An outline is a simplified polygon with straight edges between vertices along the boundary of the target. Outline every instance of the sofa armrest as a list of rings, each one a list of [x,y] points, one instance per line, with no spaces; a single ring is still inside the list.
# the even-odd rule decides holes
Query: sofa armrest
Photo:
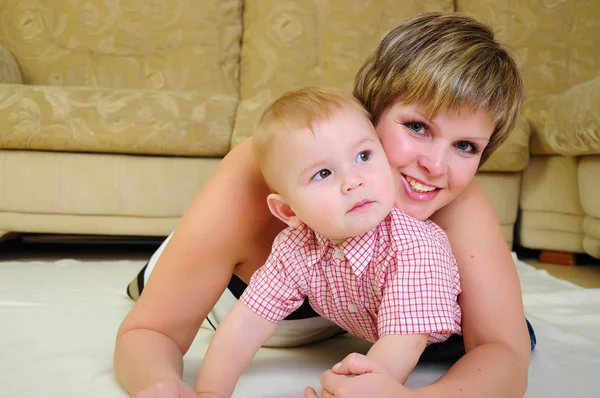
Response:
[[[600,76],[596,78],[575,86],[562,93],[541,98],[534,101],[530,107],[530,115],[536,136],[540,147],[544,147],[560,155],[569,156],[600,154]]]
[[[7,47],[0,42],[0,84],[18,84],[23,83],[22,76],[18,65],[15,59]]]
[[[223,156],[228,152],[237,101],[237,97],[190,91],[133,90],[87,87],[14,85],[0,85],[0,148],[57,151],[119,153],[132,154],[182,156]]]

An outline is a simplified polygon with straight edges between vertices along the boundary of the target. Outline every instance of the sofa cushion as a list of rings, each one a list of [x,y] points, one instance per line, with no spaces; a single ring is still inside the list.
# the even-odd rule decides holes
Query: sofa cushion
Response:
[[[523,174],[520,205],[521,211],[519,226],[519,240],[522,246],[532,249],[555,250],[574,252],[583,252],[583,234],[582,223],[585,215],[581,205],[578,183],[579,158],[559,156],[536,156],[531,158],[529,165]]]
[[[305,85],[333,85],[350,93],[356,72],[387,30],[407,17],[426,11],[453,11],[453,0],[432,0],[425,2],[406,2],[394,0],[366,1],[352,1],[350,6],[347,0],[312,1],[300,0],[246,0],[244,11],[244,29],[241,70],[240,105],[237,113],[232,147],[250,135],[260,113],[273,100],[284,92]]]
[[[586,253],[592,256],[600,259],[600,186],[598,183],[600,180],[600,156],[581,156],[579,171],[579,186],[582,206],[586,214],[583,224],[583,228],[585,235],[583,241],[583,247]]]
[[[584,220],[583,224],[583,228],[585,233],[583,240],[583,248],[586,253],[596,258],[600,259],[600,219],[588,216]]]
[[[560,251],[576,253],[583,253],[584,249],[583,242],[585,238],[582,227],[584,216],[580,216],[550,212],[528,210],[522,211],[519,223],[519,242],[521,246],[531,249],[542,250]]]
[[[490,200],[501,227],[505,239],[512,248],[514,228],[518,213],[519,194],[521,179],[521,173],[513,173],[481,172],[476,175],[476,178]]]
[[[600,65],[600,53],[597,39],[600,35],[600,25],[597,21],[598,13],[598,1],[533,0],[513,1],[481,0],[456,0],[456,11],[474,16],[480,20],[491,25],[500,41],[508,45],[522,71],[526,89],[527,100],[552,94],[560,93],[575,85],[589,80],[597,76]]]
[[[0,178],[7,189],[0,191],[0,212],[10,213],[121,216],[157,218],[169,218],[180,217],[220,163],[220,159],[116,155],[112,154],[89,154],[31,151],[5,151],[0,151]],[[15,231],[23,231],[17,227]]]
[[[18,85],[0,85],[0,118],[1,122],[0,148],[11,149],[28,149],[58,151],[99,152],[139,154],[201,156],[224,156],[228,151],[237,98],[233,96],[205,94],[194,91],[126,90],[86,87],[37,86]]]
[[[578,174],[580,158],[559,156],[537,156],[532,157],[528,166],[523,175],[520,206],[523,211],[538,211],[583,216],[584,212],[581,205],[578,182]],[[561,225],[555,227],[560,230]]]
[[[539,117],[543,122],[543,127],[537,131],[540,141],[557,153],[563,155],[579,155],[600,154],[600,76],[592,80],[573,87],[561,94],[549,96],[545,99],[546,109],[540,111]]]
[[[507,139],[492,155],[480,169],[480,171],[503,172],[515,172],[522,171],[528,166],[529,158],[530,124],[524,116],[520,116],[513,130]]]
[[[0,42],[0,84],[22,83],[22,77],[18,66],[14,58],[8,49]]]
[[[586,156],[581,158],[578,172],[579,192],[581,199],[581,204],[583,209],[586,214],[600,220],[600,156]]]
[[[539,155],[558,154],[555,150],[536,133],[540,126],[535,123],[540,109],[544,109],[543,104],[533,102],[542,97],[560,93],[579,83],[585,82],[598,76],[600,65],[600,55],[596,38],[600,36],[600,24],[595,22],[599,4],[595,1],[550,1],[528,0],[511,2],[491,0],[456,0],[456,11],[474,16],[492,27],[501,42],[507,44],[521,70],[526,87],[525,104],[525,115],[532,120],[531,154]]]
[[[88,0],[83,1],[17,0],[2,0],[0,4],[0,40],[6,44],[18,61],[27,84],[44,85],[95,86],[99,87],[178,90],[197,90],[218,95],[237,95],[242,12],[242,0],[182,0],[122,1]]]
[[[547,141],[544,134],[548,104],[548,97],[540,97],[529,101],[524,110],[526,117],[530,124],[531,131],[530,150],[530,155],[559,155],[559,153],[552,148]]]

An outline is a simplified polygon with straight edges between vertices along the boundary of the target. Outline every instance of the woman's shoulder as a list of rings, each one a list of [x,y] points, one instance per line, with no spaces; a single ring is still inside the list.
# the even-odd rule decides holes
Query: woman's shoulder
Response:
[[[431,219],[444,230],[452,244],[452,250],[459,263],[468,264],[472,258],[484,256],[494,256],[496,250],[506,250],[507,246],[495,210],[483,189],[477,181],[473,180],[465,190],[453,201],[433,215]]]
[[[445,206],[435,212],[429,219],[434,222],[446,231],[456,227],[460,228],[466,224],[478,223],[477,219],[491,208],[491,203],[485,193],[476,179],[473,179],[465,189],[453,200]]]

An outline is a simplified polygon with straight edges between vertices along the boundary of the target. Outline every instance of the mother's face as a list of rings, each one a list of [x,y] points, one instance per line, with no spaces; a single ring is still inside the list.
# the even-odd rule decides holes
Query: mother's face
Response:
[[[457,113],[440,112],[432,119],[427,118],[418,105],[404,105],[397,103],[389,106],[380,116],[376,128],[391,166],[399,176],[399,183],[396,207],[408,214],[422,220],[429,218],[434,212],[452,201],[472,180],[477,170],[482,151],[488,143],[495,127],[494,121],[485,110],[473,111],[464,111]]]

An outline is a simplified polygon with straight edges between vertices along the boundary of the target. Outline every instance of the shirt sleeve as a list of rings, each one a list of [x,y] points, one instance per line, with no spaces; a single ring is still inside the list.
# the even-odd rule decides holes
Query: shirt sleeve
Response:
[[[276,239],[272,251],[265,264],[254,273],[248,286],[245,290],[240,299],[246,306],[265,319],[275,323],[279,322],[301,306],[305,297],[301,292],[300,286],[292,271],[297,262],[293,252],[284,242],[280,234]]]
[[[460,282],[456,260],[449,249],[443,243],[436,239],[419,239],[409,243],[397,253],[397,266],[394,272],[389,273],[386,280],[378,316],[378,332],[380,337],[389,334],[415,334],[426,333],[430,334],[428,343],[445,341],[450,335],[461,332],[461,311],[457,300],[460,292]]]

